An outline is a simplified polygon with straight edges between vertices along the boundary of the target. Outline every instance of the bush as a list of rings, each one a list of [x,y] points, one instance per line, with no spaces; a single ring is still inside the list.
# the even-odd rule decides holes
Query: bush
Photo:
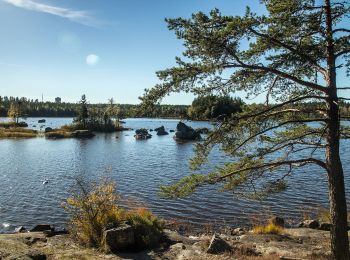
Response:
[[[63,203],[63,207],[70,216],[69,228],[72,235],[79,241],[86,246],[99,247],[103,246],[102,236],[104,231],[110,227],[117,227],[126,222],[134,228],[136,245],[137,249],[142,249],[154,246],[158,243],[164,226],[163,222],[156,217],[148,210],[144,208],[130,211],[118,206],[119,196],[116,192],[116,187],[115,183],[106,178],[102,178],[98,181],[87,182],[81,179],[77,179],[77,189],[70,198]]]
[[[148,210],[144,208],[140,208],[130,213],[129,212],[128,221],[134,228],[136,245],[137,249],[151,248],[157,245],[161,237],[165,225],[164,221],[160,220]]]
[[[283,228],[279,226],[275,225],[271,223],[272,224],[270,224],[263,226],[257,226],[253,228],[253,233],[258,234],[281,234],[283,232]]]

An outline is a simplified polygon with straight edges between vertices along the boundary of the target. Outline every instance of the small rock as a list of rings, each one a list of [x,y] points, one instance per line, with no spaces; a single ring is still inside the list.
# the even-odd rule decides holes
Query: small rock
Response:
[[[209,246],[207,250],[207,253],[212,254],[220,254],[229,251],[231,251],[231,248],[229,244],[217,235],[215,233],[211,238]]]
[[[134,134],[135,139],[139,140],[143,140],[151,138],[152,136],[153,135],[149,134],[147,129],[141,128],[142,129],[137,129],[135,132],[135,136]]]
[[[162,135],[168,135],[168,132],[166,132],[164,126],[160,126],[162,127],[155,128],[155,130],[159,136]]]
[[[47,121],[44,119],[40,119],[39,121],[38,119],[38,123],[45,123]]]
[[[305,220],[302,222],[297,226],[302,227],[314,229],[320,228],[318,227],[320,226],[318,221],[316,220]]]
[[[235,228],[235,229],[231,231],[231,235],[236,236],[237,235],[241,235],[245,233],[245,232],[243,228]]]
[[[22,233],[27,231],[25,227],[21,226],[20,226],[16,228],[15,227],[15,232],[18,233]]]
[[[328,223],[320,223],[319,228],[319,230],[330,231],[332,226],[332,224]]]
[[[51,127],[46,127],[44,131],[46,132],[44,133],[51,132],[53,129]]]
[[[285,223],[284,219],[280,217],[271,217],[273,218],[269,219],[269,223],[275,225],[275,226],[284,227]]]
[[[18,127],[28,127],[28,124],[26,122],[22,121],[18,123],[15,125]]]
[[[176,131],[172,129],[170,130],[168,131],[170,132],[174,132]]]
[[[111,252],[115,253],[115,252],[124,250],[130,248],[132,248],[135,244],[134,236],[134,232],[133,228],[129,225],[125,225],[105,231],[103,234],[103,248],[105,252]]]
[[[37,225],[29,231],[32,232],[41,232],[51,230],[49,231],[54,230],[54,227],[50,226],[52,225],[44,224],[41,224]]]

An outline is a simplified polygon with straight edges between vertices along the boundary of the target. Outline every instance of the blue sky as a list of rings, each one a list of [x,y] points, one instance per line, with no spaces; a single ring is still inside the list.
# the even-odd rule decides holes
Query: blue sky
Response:
[[[254,11],[260,13],[264,10],[257,0],[178,0],[174,1],[158,0],[102,0],[0,0],[0,73],[0,96],[23,96],[40,99],[43,93],[45,100],[52,100],[57,96],[62,97],[63,101],[76,101],[80,99],[81,94],[85,93],[90,102],[104,102],[112,96],[118,103],[139,103],[138,96],[142,95],[143,89],[153,87],[158,81],[154,72],[174,65],[174,57],[180,55],[183,49],[181,41],[176,39],[174,33],[168,30],[163,18],[168,17],[189,17],[193,12],[202,11],[207,12],[216,7],[226,14],[239,15],[244,14],[246,4],[251,6]],[[189,104],[194,97],[188,94],[175,94],[165,99],[164,103],[179,104]]]

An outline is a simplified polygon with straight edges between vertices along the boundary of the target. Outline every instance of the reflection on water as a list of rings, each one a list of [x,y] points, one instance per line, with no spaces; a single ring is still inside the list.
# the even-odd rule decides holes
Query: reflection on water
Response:
[[[276,195],[263,202],[255,202],[234,198],[231,194],[214,192],[215,187],[207,187],[188,198],[177,200],[166,200],[158,197],[159,185],[171,183],[188,174],[188,160],[193,154],[193,143],[186,143],[178,144],[172,139],[173,133],[166,136],[153,136],[150,140],[136,141],[133,137],[133,131],[111,134],[99,134],[91,140],[78,140],[74,139],[56,140],[47,140],[43,138],[37,138],[26,140],[0,140],[0,231],[13,230],[14,226],[23,225],[28,227],[38,223],[52,223],[62,227],[66,221],[66,215],[60,207],[60,202],[66,197],[76,175],[84,175],[90,179],[102,174],[107,174],[117,182],[118,189],[128,207],[137,206],[141,204],[150,208],[155,213],[167,218],[176,218],[185,219],[195,223],[219,222],[227,224],[239,224],[266,208],[284,217],[300,217],[300,209],[307,206],[327,206],[327,192],[326,177],[320,168],[309,166],[300,170],[289,178],[290,188],[286,191]],[[176,128],[177,120],[128,119],[126,127],[153,129],[162,125],[168,130]],[[349,173],[349,142],[345,140],[342,144],[342,150],[347,189],[349,189],[350,178]],[[48,118],[44,126],[56,127],[72,122],[70,118]],[[207,171],[216,164],[224,163],[225,158],[220,152],[216,151],[211,154]],[[41,129],[36,119],[30,118],[26,120],[32,128]],[[187,122],[194,127],[211,127],[207,122]],[[46,179],[47,183],[42,185]]]

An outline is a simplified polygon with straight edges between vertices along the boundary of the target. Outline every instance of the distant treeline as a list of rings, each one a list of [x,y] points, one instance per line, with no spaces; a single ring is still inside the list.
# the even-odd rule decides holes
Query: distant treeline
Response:
[[[41,102],[38,100],[28,99],[24,97],[19,98],[15,97],[0,96],[0,117],[6,117],[12,103],[19,103],[21,108],[21,114],[27,117],[77,117],[80,105],[79,103],[67,103],[45,102]],[[152,112],[144,113],[140,111],[138,105],[128,104],[118,104],[118,118],[139,117],[180,118],[185,118],[187,115],[187,110],[189,106],[183,105],[160,105],[155,107]],[[88,109],[108,107],[107,101],[106,104],[88,104]]]
[[[117,104],[117,117],[121,119],[126,118],[152,117],[155,118],[177,118],[200,119],[212,119],[219,118],[223,115],[229,115],[241,111],[243,106],[247,106],[253,109],[257,106],[266,106],[263,104],[253,104],[247,105],[239,98],[208,96],[204,97],[197,97],[193,102],[191,106],[183,105],[157,105],[150,111],[144,112],[138,105],[130,104]],[[21,108],[21,115],[28,117],[77,117],[80,106],[80,103],[69,103],[41,102],[37,100],[24,98],[0,96],[0,116],[4,117],[8,116],[8,112],[12,103],[19,103]],[[315,103],[300,103],[299,107],[309,108],[311,113],[315,113],[315,108],[322,108],[322,105]],[[340,109],[342,115],[350,115],[350,103],[340,102]],[[107,101],[106,104],[87,104],[88,108],[94,110],[94,108],[102,110],[108,106]]]

